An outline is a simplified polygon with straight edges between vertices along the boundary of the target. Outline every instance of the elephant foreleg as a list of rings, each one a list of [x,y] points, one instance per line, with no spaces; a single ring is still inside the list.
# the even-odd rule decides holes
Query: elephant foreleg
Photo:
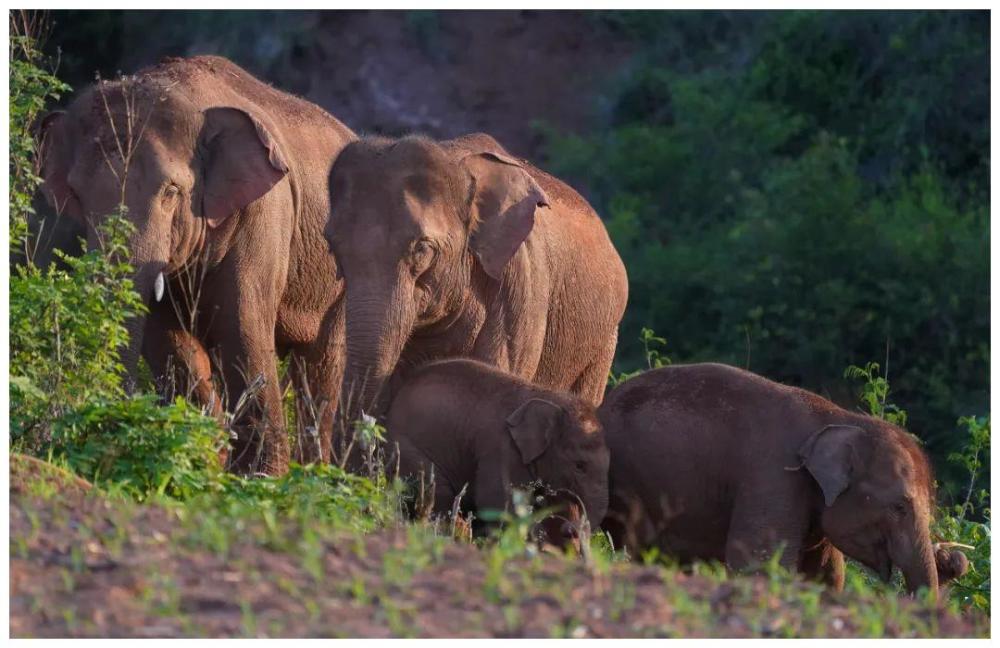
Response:
[[[759,568],[772,560],[775,553],[780,551],[779,565],[791,571],[797,570],[808,517],[805,507],[785,485],[759,485],[748,484],[735,500],[726,542],[725,557],[727,565],[734,570],[754,569]]]
[[[344,310],[341,304],[335,304],[324,318],[319,337],[315,344],[306,347],[300,352],[293,353],[291,360],[292,377],[296,388],[297,440],[294,452],[294,459],[303,465],[320,461],[328,463],[332,460],[332,438],[345,362]]]

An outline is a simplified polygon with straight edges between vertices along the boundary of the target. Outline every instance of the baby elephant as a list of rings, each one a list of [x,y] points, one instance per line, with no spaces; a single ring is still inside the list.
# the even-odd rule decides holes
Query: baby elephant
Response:
[[[719,364],[698,364],[653,370],[624,383],[609,394],[599,412],[611,452],[610,509],[603,526],[634,553],[654,547],[683,561],[717,559],[736,569],[764,562],[781,546],[781,564],[841,589],[844,577],[843,554],[856,559],[889,581],[894,566],[900,568],[910,592],[926,586],[936,596],[940,577],[956,577],[964,573],[961,554],[937,551],[928,532],[935,501],[930,463],[917,443],[907,432],[887,422],[843,409],[812,393],[773,382],[749,372]]]
[[[545,389],[483,363],[465,359],[453,359],[429,363],[410,374],[394,396],[385,422],[391,454],[396,448],[399,466],[401,476],[429,476],[433,467],[435,483],[433,510],[437,513],[450,513],[463,487],[462,508],[474,511],[503,511],[511,508],[512,487],[541,482],[552,496],[545,504],[562,507],[559,518],[549,518],[538,526],[548,543],[561,547],[574,543],[579,549],[582,521],[603,519],[607,509],[609,455],[602,430],[593,407],[577,396]]]

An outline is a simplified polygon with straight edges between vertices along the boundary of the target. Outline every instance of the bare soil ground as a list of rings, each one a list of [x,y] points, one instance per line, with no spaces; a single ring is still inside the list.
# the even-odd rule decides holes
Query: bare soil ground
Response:
[[[829,593],[814,584],[779,583],[765,576],[722,578],[623,562],[591,565],[542,554],[503,560],[500,552],[452,541],[407,525],[366,535],[344,534],[293,550],[267,539],[267,521],[249,521],[236,536],[222,543],[209,537],[208,524],[185,514],[183,507],[145,506],[119,500],[50,465],[15,455],[11,461],[10,526],[10,630],[13,637],[164,637],[201,636],[387,637],[391,636],[540,637],[953,636],[988,636],[986,618],[964,618],[908,600],[871,600]]]

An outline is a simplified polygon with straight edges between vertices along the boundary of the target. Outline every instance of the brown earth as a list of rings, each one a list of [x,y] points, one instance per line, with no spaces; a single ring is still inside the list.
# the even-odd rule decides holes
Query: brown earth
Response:
[[[449,541],[420,544],[409,526],[324,542],[313,563],[301,552],[276,549],[263,541],[263,529],[251,523],[224,552],[206,541],[202,521],[186,519],[182,508],[146,506],[115,500],[54,468],[15,457],[11,464],[10,523],[10,632],[13,637],[79,637],[284,636],[307,637],[467,636],[675,637],[724,636],[983,636],[989,632],[984,618],[962,618],[903,599],[892,603],[893,614],[880,613],[871,602],[825,592],[816,585],[797,583],[779,591],[766,576],[719,579],[622,562],[590,567],[551,556],[522,557],[493,566],[491,551]]]

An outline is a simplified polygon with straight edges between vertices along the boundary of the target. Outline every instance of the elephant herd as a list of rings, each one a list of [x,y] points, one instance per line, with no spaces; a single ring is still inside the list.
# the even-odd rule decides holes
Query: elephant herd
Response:
[[[735,568],[753,567],[779,551],[781,564],[841,588],[846,554],[888,579],[898,566],[911,590],[937,587],[968,569],[964,554],[930,537],[934,482],[926,456],[907,433],[889,423],[849,412],[811,393],[720,364],[673,366],[647,372],[604,394],[628,293],[626,271],[598,215],[573,188],[507,152],[489,135],[475,134],[452,139],[361,137],[317,106],[267,85],[224,58],[171,58],[118,81],[97,83],[41,122],[43,191],[56,212],[86,225],[88,246],[100,245],[102,219],[125,206],[135,286],[149,313],[129,320],[130,344],[122,359],[133,381],[143,357],[162,388],[179,385],[216,416],[231,412],[234,440],[224,459],[231,470],[245,474],[282,474],[290,462],[339,461],[356,468],[358,447],[349,424],[367,414],[385,421],[391,455],[402,475],[434,474],[433,511],[507,509],[515,485],[540,484],[557,512],[538,525],[547,542],[579,543],[591,520],[634,555],[653,547],[680,560],[718,559]],[[286,432],[279,365],[287,358],[300,433],[293,443]]]

